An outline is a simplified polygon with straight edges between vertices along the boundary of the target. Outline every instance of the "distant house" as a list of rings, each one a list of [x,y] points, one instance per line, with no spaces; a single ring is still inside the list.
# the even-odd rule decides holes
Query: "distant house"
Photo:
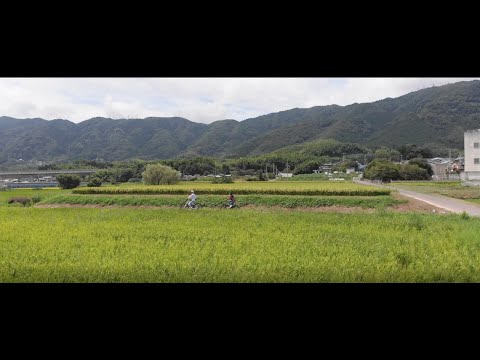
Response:
[[[293,173],[285,173],[279,172],[278,175],[279,177],[286,178],[293,177]]]
[[[194,175],[183,175],[182,180],[190,180],[195,179],[198,177]]]
[[[357,167],[358,171],[363,172],[366,168],[368,166],[360,163],[357,163]]]
[[[427,159],[427,163],[429,164],[433,171],[432,179],[435,180],[445,180],[449,174],[449,170],[451,170],[451,166],[452,164],[450,160],[445,158],[435,157],[437,158]]]
[[[448,159],[437,157],[435,158],[427,159],[427,162],[430,164],[439,164],[444,163],[449,160]]]
[[[332,168],[333,168],[333,164],[329,163],[321,165],[320,165],[318,170],[320,171],[318,172],[331,172]]]
[[[433,171],[432,180],[460,180],[460,174],[464,169],[464,158],[460,157],[453,160],[448,158],[444,158],[436,157],[437,158],[427,159],[427,163],[429,164]]]

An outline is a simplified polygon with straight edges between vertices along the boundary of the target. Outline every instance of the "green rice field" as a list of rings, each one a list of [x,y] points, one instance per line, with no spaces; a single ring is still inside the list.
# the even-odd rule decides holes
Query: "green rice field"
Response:
[[[216,209],[205,209],[201,211],[184,211],[179,209],[85,208],[70,208],[54,209],[1,207],[0,212],[0,226],[2,230],[0,244],[0,282],[478,282],[480,278],[480,220],[456,215],[424,215],[382,211],[358,214],[303,212],[293,212],[281,209],[273,210],[242,209],[238,211],[224,211]]]
[[[310,182],[251,182],[217,185],[206,183],[186,183],[170,186],[133,186],[128,184],[114,187],[80,188],[73,190],[45,189],[41,190],[21,189],[0,192],[0,282],[188,282],[382,282],[480,282],[480,219],[466,216],[393,212],[390,207],[406,202],[388,192],[374,193],[378,189],[349,182]],[[180,208],[192,187],[199,195],[200,210],[190,211]],[[239,206],[237,209],[223,209],[228,191],[234,189]],[[40,197],[39,202],[25,205],[6,203],[12,197]],[[331,207],[327,213],[313,209]],[[340,212],[340,208],[351,208],[347,213]]]

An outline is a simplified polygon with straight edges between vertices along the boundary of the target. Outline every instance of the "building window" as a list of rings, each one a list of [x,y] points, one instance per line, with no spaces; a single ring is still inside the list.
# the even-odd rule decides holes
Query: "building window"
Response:
[[[480,158],[474,158],[474,164],[480,164]]]
[[[474,144],[474,148],[476,149],[480,148],[479,143],[480,145],[480,143],[476,142]]]

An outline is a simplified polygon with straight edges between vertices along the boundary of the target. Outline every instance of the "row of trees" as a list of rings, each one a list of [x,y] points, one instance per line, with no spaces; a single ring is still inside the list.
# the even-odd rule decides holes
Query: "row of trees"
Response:
[[[414,144],[410,144],[404,145],[395,148],[391,148],[383,147],[376,150],[373,154],[373,159],[381,159],[393,161],[409,160],[417,158],[423,158],[444,157],[448,156],[457,157],[462,155],[462,152],[456,149],[449,149],[440,147],[439,145],[433,144],[421,146],[418,146]]]
[[[177,171],[168,166],[159,164],[151,164],[146,166],[146,170],[142,174],[142,179],[145,184],[149,185],[172,184],[176,183],[181,179]],[[59,184],[63,189],[72,189],[77,187],[80,185],[81,181],[80,177],[76,175],[66,174],[61,174],[56,177]],[[102,179],[95,173],[89,180],[87,186],[92,187],[98,187],[102,185]]]
[[[428,163],[423,158],[415,158],[406,163],[402,164],[394,163],[390,161],[382,159],[378,159],[371,162],[368,166],[364,174],[365,179],[380,180],[385,182],[389,182],[393,180],[429,180],[433,174],[433,171]]]
[[[385,159],[376,159],[369,164],[365,172],[364,177],[368,179],[379,180],[388,182],[394,180],[429,180],[434,173],[425,159],[419,158],[414,158],[407,163],[401,164],[395,163]],[[142,179],[144,183],[148,185],[175,184],[180,180],[180,175],[178,171],[169,166],[158,164],[148,164],[142,175]],[[65,175],[58,175],[57,179],[61,187],[65,189],[71,189],[80,185],[80,178],[75,175],[63,174]],[[96,174],[90,177],[89,186],[101,186],[103,180]],[[259,180],[265,179],[261,173],[259,173]]]
[[[392,162],[422,158],[429,158],[449,150],[427,145],[419,146],[412,144],[404,145],[394,148],[381,147],[374,151],[370,149],[357,144],[343,143],[333,140],[321,140],[287,147],[268,154],[230,159],[217,159],[209,157],[198,157],[186,159],[154,160],[136,160],[116,162],[100,162],[92,160],[80,160],[67,164],[52,164],[41,167],[46,169],[98,168],[94,178],[101,182],[118,183],[142,181],[142,176],[148,165],[157,164],[168,166],[185,175],[230,174],[236,176],[247,176],[258,177],[261,173],[264,177],[266,172],[271,173],[275,171],[289,171],[295,174],[310,174],[321,165],[328,163],[334,163],[333,170],[342,171],[365,163],[370,164],[377,160]],[[452,151],[451,156],[457,156],[461,154],[457,151]],[[405,178],[411,176],[402,171],[401,177]],[[404,169],[400,165],[398,169]],[[376,167],[371,165],[370,169]]]
[[[56,178],[58,182],[60,187],[64,189],[72,189],[78,187],[81,183],[81,179],[79,176],[70,174],[61,174],[56,176]],[[102,185],[102,181],[98,178],[94,176],[93,177],[92,176],[87,184],[87,186],[92,187],[99,187]]]
[[[198,157],[186,159],[177,159],[150,161],[138,160],[116,162],[99,162],[92,160],[80,160],[69,163],[62,163],[45,165],[40,167],[41,170],[54,170],[88,168],[98,168],[97,177],[104,181],[113,182],[140,181],[142,173],[149,164],[158,163],[172,167],[183,174],[192,175],[222,174],[245,175],[257,174],[264,171],[266,167],[268,172],[275,170],[284,171],[288,169],[297,173],[310,173],[322,163],[337,162],[345,156],[353,156],[357,155],[355,159],[363,159],[363,154],[370,150],[357,144],[343,143],[333,140],[321,140],[304,144],[291,146],[268,154],[221,160],[209,157]]]

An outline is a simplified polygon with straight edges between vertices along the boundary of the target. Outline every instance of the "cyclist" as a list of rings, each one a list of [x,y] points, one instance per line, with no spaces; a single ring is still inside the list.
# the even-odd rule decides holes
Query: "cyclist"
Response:
[[[229,208],[231,208],[235,207],[235,198],[232,192],[230,192],[229,195],[228,200]]]
[[[197,196],[195,195],[194,190],[191,190],[191,194],[188,197],[187,203],[186,205],[190,208],[194,208],[196,203]]]

